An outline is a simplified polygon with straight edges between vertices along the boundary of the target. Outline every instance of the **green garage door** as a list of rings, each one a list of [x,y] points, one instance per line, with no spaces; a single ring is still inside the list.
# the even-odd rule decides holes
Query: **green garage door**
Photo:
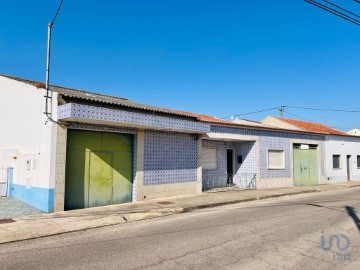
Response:
[[[306,149],[301,149],[300,145],[294,145],[293,154],[293,161],[294,183],[295,186],[309,186],[318,184],[318,154],[317,147],[311,145],[303,148]]]
[[[132,201],[132,159],[133,139],[132,135],[112,133],[72,130],[68,131],[67,149],[65,191],[65,210],[76,209],[106,205],[123,203]]]

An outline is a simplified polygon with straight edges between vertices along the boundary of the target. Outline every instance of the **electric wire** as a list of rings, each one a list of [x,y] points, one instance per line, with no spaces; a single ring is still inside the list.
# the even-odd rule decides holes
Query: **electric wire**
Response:
[[[350,22],[359,26],[360,26],[360,21],[356,19],[341,12],[327,6],[317,2],[313,0],[303,0],[306,2],[324,10],[335,15],[344,19]]]
[[[61,1],[56,12],[52,21],[51,20],[51,24],[55,24],[54,23],[59,13],[61,8],[64,1],[65,0],[61,0]]]
[[[312,120],[305,118],[295,114],[289,112],[284,110],[283,112],[286,114],[293,116],[294,116],[301,119],[306,121],[313,122]]]
[[[331,2],[327,0],[321,0],[341,10],[346,12],[359,18],[360,18],[360,16],[346,9],[342,8],[342,7]]]
[[[279,109],[278,107],[274,107],[274,108],[265,109],[257,111],[256,111],[245,113],[234,115],[223,117],[219,118],[221,119],[224,119],[234,117],[247,115],[259,113],[263,112],[270,111],[277,109]]]
[[[326,111],[337,112],[354,113],[360,113],[360,111],[356,110],[352,110],[336,109],[319,108],[304,107],[296,106],[284,106],[284,107],[296,109],[310,110],[317,111]]]
[[[307,118],[305,118],[296,114],[294,114],[284,110],[284,113],[289,115],[294,116],[300,119],[311,122],[315,122],[314,121]],[[341,126],[335,125],[337,126],[330,126],[333,128],[343,128],[348,127],[352,128],[355,126],[353,125],[345,126]]]
[[[339,11],[338,11],[327,6],[317,2],[313,0],[304,0],[304,1],[322,9],[326,11],[342,18],[357,25],[360,25],[360,21]]]

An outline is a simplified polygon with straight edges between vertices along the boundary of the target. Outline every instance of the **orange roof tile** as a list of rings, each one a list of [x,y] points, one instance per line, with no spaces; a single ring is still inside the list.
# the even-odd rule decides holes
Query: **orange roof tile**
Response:
[[[199,121],[215,123],[224,124],[234,124],[233,122],[221,119],[216,117],[200,114],[189,112],[187,112],[179,110],[171,109],[173,111],[177,113],[181,113],[190,115],[197,118]]]
[[[287,123],[306,131],[310,132],[326,134],[331,135],[335,135],[348,136],[350,135],[346,133],[333,128],[319,123],[309,122],[298,120],[291,119],[287,118],[277,118]]]

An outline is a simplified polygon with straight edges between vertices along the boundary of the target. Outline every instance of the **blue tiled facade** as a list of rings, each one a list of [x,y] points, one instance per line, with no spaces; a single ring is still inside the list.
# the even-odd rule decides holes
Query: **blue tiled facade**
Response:
[[[215,186],[225,186],[227,182],[226,169],[227,164],[226,149],[230,148],[235,150],[234,151],[235,158],[234,163],[234,176],[233,181],[238,187],[246,188],[248,185],[257,172],[256,145],[256,141],[233,142],[217,141],[203,140],[202,146],[209,148],[216,148],[218,152],[218,165],[217,169],[203,169],[203,188],[206,189],[210,186],[215,184]],[[237,162],[237,156],[242,156],[243,161],[241,164]],[[218,181],[215,183],[211,182],[213,181]]]
[[[178,183],[194,182],[197,181],[197,165],[198,161],[197,154],[197,140],[194,135],[179,133],[170,133],[146,131],[144,139],[144,185],[154,185]]]
[[[132,134],[136,134],[137,132],[137,130],[133,128],[120,127],[101,125],[82,124],[78,123],[72,123],[68,125],[68,128],[72,129],[76,129],[93,131],[112,132],[121,133]]]
[[[252,136],[258,136],[260,149],[260,178],[288,178],[292,176],[291,167],[292,158],[291,155],[291,147],[292,149],[291,141],[295,141],[305,143],[315,143],[318,145],[318,149],[320,156],[319,160],[320,168],[320,175],[324,175],[325,170],[324,157],[324,142],[323,137],[315,135],[309,135],[305,134],[259,130],[255,130],[243,129],[219,126],[211,126],[211,132],[218,133],[243,135],[245,139]],[[269,170],[267,166],[267,157],[269,149],[277,149],[284,150],[285,154],[285,170]]]
[[[319,159],[320,175],[324,175],[325,171],[324,154],[324,144],[322,136],[307,135],[305,134],[285,133],[265,131],[260,131],[259,135],[260,141],[260,174],[262,178],[274,178],[291,177],[292,174],[291,169],[292,158],[291,154],[292,146],[291,141],[296,141],[310,144],[314,142],[317,144],[317,148],[319,152]],[[281,149],[285,150],[285,170],[267,170],[267,155],[268,149]]]
[[[204,147],[218,148],[218,169],[210,170],[203,169],[203,185],[206,186],[208,181],[215,177],[216,181],[220,181],[219,185],[226,185],[226,148],[234,149],[235,160],[234,161],[234,176],[233,180],[236,185],[240,187],[246,188],[249,183],[251,177],[256,174],[261,178],[291,178],[291,164],[292,160],[291,153],[291,141],[296,140],[306,143],[315,141],[318,145],[318,149],[322,158],[323,154],[323,142],[321,137],[311,135],[259,130],[255,130],[218,126],[211,126],[211,132],[215,133],[243,135],[247,141],[230,142],[210,140],[203,140],[202,145]],[[189,134],[170,132],[144,131],[144,185],[157,185],[193,182],[197,181],[198,151],[198,145],[196,136]],[[267,155],[269,149],[280,149],[285,151],[285,161],[286,165],[284,170],[269,170],[267,167]],[[76,128],[135,134],[136,134],[136,129],[126,128],[88,126],[76,124],[71,127]],[[137,136],[134,135],[134,184],[133,197],[136,198],[136,154]],[[321,176],[324,172],[324,162],[320,158],[321,170]],[[243,161],[240,165],[237,161],[237,156],[242,156]],[[259,163],[260,169],[258,166],[257,149],[259,149]],[[258,141],[253,140],[256,137]]]
[[[182,119],[171,117],[152,114],[141,113],[129,111],[113,109],[86,105],[73,103],[69,103],[64,105],[58,106],[58,120],[74,119],[91,120],[104,121],[110,123],[116,123],[126,125],[140,126],[157,128],[158,129],[168,129],[182,131],[187,131],[193,133],[205,133],[210,131],[210,124],[188,119]]]
[[[241,141],[228,141],[202,139],[202,147],[218,148],[218,164],[217,169],[210,170],[202,169],[203,185],[204,190],[214,178],[218,181],[217,185],[225,186],[227,182],[226,167],[227,158],[225,149],[230,148],[234,150],[234,174],[233,181],[238,187],[247,188],[254,178],[261,179],[292,178],[292,142],[317,144],[320,155],[320,175],[324,175],[324,163],[323,158],[324,154],[323,140],[321,136],[272,131],[247,129],[212,125],[207,132],[227,135],[241,135]],[[144,130],[144,151],[143,186],[149,186],[196,182],[198,178],[198,166],[200,162],[198,155],[198,135],[171,131]],[[72,123],[69,128],[74,128],[134,134],[134,155],[133,167],[134,173],[133,198],[137,198],[137,180],[136,176],[137,166],[137,129],[126,127],[103,126]],[[268,149],[280,149],[285,151],[285,170],[269,170],[267,166]],[[171,119],[175,122],[165,124],[173,127],[179,124],[180,119]],[[70,111],[71,117],[79,117],[81,113],[77,114]],[[148,121],[134,117],[131,121]],[[180,128],[184,129],[188,123],[184,121]],[[95,114],[95,118],[108,117]],[[238,156],[242,156],[242,163],[238,161]],[[194,128],[190,124],[189,129]]]

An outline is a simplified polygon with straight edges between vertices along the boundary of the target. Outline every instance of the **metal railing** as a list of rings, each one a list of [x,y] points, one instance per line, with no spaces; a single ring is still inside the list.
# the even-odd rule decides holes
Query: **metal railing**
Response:
[[[256,173],[239,173],[234,175],[224,174],[203,174],[202,188],[203,190],[204,191],[212,189],[230,187],[237,187],[247,189],[256,189]]]
[[[256,178],[257,180],[257,174],[255,173],[244,173],[240,174],[237,180],[237,186],[242,187],[246,189],[256,189],[257,187]]]

